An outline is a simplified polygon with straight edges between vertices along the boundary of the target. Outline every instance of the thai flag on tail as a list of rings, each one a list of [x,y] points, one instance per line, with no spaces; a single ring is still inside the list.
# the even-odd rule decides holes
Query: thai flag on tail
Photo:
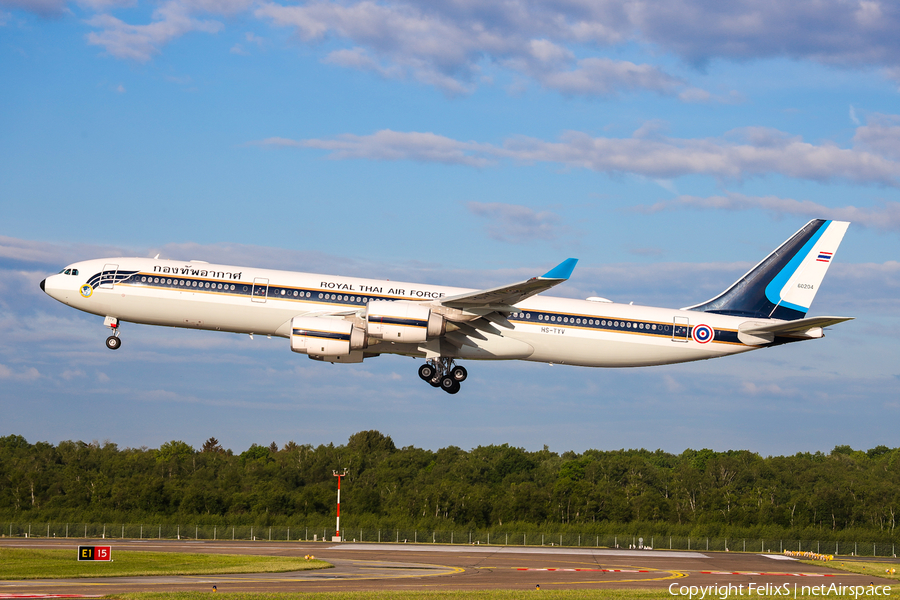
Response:
[[[830,262],[834,252],[828,252],[820,251],[817,258],[817,262]]]

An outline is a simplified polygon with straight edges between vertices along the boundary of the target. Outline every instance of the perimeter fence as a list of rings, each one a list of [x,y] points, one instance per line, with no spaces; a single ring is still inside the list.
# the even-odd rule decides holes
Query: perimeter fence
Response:
[[[896,558],[896,543],[885,543],[809,540],[663,536],[605,535],[532,531],[385,529],[363,529],[343,528],[343,542],[518,546],[553,546],[658,550],[728,551],[781,554],[785,551],[812,552],[819,554],[847,555]],[[335,529],[300,525],[295,527],[178,525],[164,524],[0,523],[0,537],[27,538],[157,540],[230,540],[288,542],[332,541]]]

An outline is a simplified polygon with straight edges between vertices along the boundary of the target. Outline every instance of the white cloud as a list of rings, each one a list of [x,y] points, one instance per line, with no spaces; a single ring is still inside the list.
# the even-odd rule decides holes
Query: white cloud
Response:
[[[12,368],[0,363],[0,380],[32,381],[40,378],[41,376],[38,370],[33,367],[28,367]]]
[[[706,101],[712,96],[706,91],[686,87],[686,82],[670,75],[652,65],[599,57],[577,59],[572,50],[546,39],[528,40],[522,48],[509,53],[509,57],[499,61],[506,67],[532,78],[545,88],[557,91],[565,95],[595,97],[612,96],[622,92],[650,91],[665,95],[676,96],[685,101]]]
[[[900,161],[900,115],[889,115],[875,114],[870,116],[869,120],[866,125],[858,128],[853,139],[855,144],[883,156]]]
[[[60,375],[61,378],[67,381],[70,381],[77,378],[81,378],[85,377],[85,372],[80,369],[65,369]]]
[[[786,4],[776,0],[742,0],[726,3],[711,3],[700,0],[634,0],[630,2],[557,2],[553,0],[511,0],[501,3],[478,3],[462,0],[435,3],[416,0],[377,3],[367,0],[354,3],[319,1],[300,5],[263,2],[254,14],[279,26],[295,28],[300,38],[310,44],[328,38],[340,40],[374,58],[370,62],[353,64],[354,68],[399,69],[407,77],[457,93],[459,88],[470,90],[483,60],[529,75],[546,87],[568,94],[607,95],[615,91],[643,89],[672,94],[679,81],[654,66],[612,61],[596,54],[582,57],[573,69],[575,58],[570,46],[578,45],[589,53],[603,52],[611,46],[637,42],[675,54],[691,62],[704,62],[714,58],[745,59],[773,57],[788,57],[849,66],[874,65],[894,68],[900,56],[900,46],[894,33],[900,28],[900,10],[889,0],[867,0],[859,2],[800,0]],[[689,87],[676,93],[685,102],[705,102],[711,99],[707,91]]]
[[[531,40],[528,45],[531,55],[539,62],[543,64],[554,65],[560,65],[565,64],[574,59],[574,54],[568,49],[558,45],[547,39],[541,39],[537,40]]]
[[[205,12],[210,14],[227,15],[233,15],[250,9],[254,4],[253,0],[178,0],[189,12]],[[254,41],[252,38],[244,36],[247,41]]]
[[[123,247],[104,245],[74,244],[68,245],[29,240],[0,235],[0,259],[11,261],[44,265],[57,270],[74,261],[83,259],[84,256],[121,256],[127,251]]]
[[[787,395],[787,392],[779,385],[772,383],[759,384],[749,381],[745,381],[740,385],[743,392],[749,395],[757,396],[762,395],[769,396],[773,395],[780,396]]]
[[[362,48],[356,47],[351,49],[347,49],[337,50],[330,53],[325,57],[324,62],[357,69],[362,70],[366,70],[375,72],[383,77],[393,79],[398,79],[403,77],[403,70],[398,67],[385,67],[381,65],[369,55],[367,51]]]
[[[563,133],[558,141],[553,142],[522,136],[507,139],[502,146],[475,142],[464,142],[432,133],[383,130],[371,135],[344,134],[332,139],[289,140],[284,138],[271,138],[255,143],[260,145],[305,147],[329,150],[331,159],[411,160],[485,167],[503,158],[523,163],[545,162],[609,173],[630,173],[654,179],[665,180],[688,175],[704,175],[727,180],[741,180],[748,177],[776,174],[794,178],[825,182],[842,179],[857,183],[900,186],[900,164],[893,155],[897,150],[894,141],[900,138],[900,128],[873,125],[859,128],[855,141],[859,147],[842,148],[830,143],[816,145],[771,128],[749,127],[728,132],[721,138],[685,139],[661,136],[655,123],[651,128],[640,128],[632,138],[593,137],[583,132],[571,131]]]
[[[785,215],[794,215],[809,218],[824,218],[850,221],[859,225],[878,230],[900,232],[900,202],[885,202],[880,206],[873,208],[867,208],[851,206],[839,207],[830,207],[807,200],[798,200],[773,196],[758,197],[734,193],[724,195],[705,197],[684,195],[670,201],[660,202],[650,206],[636,207],[635,211],[649,213],[681,208],[707,209],[737,211],[754,210],[764,210],[780,216]]]
[[[731,2],[705,2],[698,0],[637,0],[629,5],[629,29],[637,27],[643,40],[656,44],[691,61],[704,61],[714,58],[746,59],[772,57],[786,57],[813,60],[827,64],[850,65],[895,65],[900,54],[900,41],[895,33],[900,25],[900,8],[891,0],[838,1],[798,0],[788,3],[777,0],[738,0]]]
[[[244,36],[245,41],[249,43],[254,44],[258,47],[261,48],[265,46],[265,39],[251,32],[246,32]],[[235,43],[230,50],[231,53],[246,56],[250,54],[247,52],[240,43]]]
[[[577,33],[567,21],[573,15],[548,3],[512,3],[485,7],[465,2],[433,3],[397,2],[380,4],[365,1],[352,4],[316,2],[301,5],[285,5],[269,2],[261,5],[254,14],[278,26],[294,28],[302,40],[310,44],[332,36],[345,40],[353,47],[331,51],[325,62],[374,72],[393,79],[408,78],[437,87],[451,94],[472,93],[481,72],[481,61],[500,65],[533,78],[545,87],[569,95],[606,96],[622,91],[648,90],[673,96],[685,84],[654,66],[591,56],[577,61],[573,52],[562,44],[586,39],[601,40],[621,39],[605,27],[577,27]],[[698,91],[686,96],[696,102]]]
[[[258,145],[282,147],[301,147],[331,150],[330,159],[408,160],[449,164],[458,164],[477,167],[487,166],[493,162],[490,158],[477,154],[491,154],[492,146],[470,142],[461,142],[429,132],[398,132],[390,130],[382,130],[368,136],[359,136],[351,134],[344,134],[330,140],[314,139],[297,141],[284,138],[270,138],[254,143]]]
[[[560,69],[546,72],[533,70],[531,75],[545,87],[556,90],[565,95],[607,96],[626,91],[646,90],[666,95],[673,95],[684,86],[684,82],[663,72],[655,66],[644,64],[637,64],[627,61],[616,61],[606,58],[587,58],[577,61],[576,68],[569,70]],[[700,96],[696,93],[688,96],[696,102]],[[709,98],[707,93],[703,100]]]
[[[480,217],[487,219],[489,223],[487,230],[490,237],[499,241],[518,243],[526,243],[538,240],[555,240],[566,230],[560,224],[561,218],[554,213],[549,211],[538,212],[526,206],[498,203],[490,203],[468,202],[467,207],[470,212]]]
[[[471,92],[470,81],[478,71],[477,63],[481,52],[503,51],[510,41],[483,30],[477,23],[454,22],[404,4],[381,4],[366,1],[347,5],[328,2],[313,2],[302,5],[282,5],[274,3],[262,3],[253,14],[278,26],[294,28],[301,39],[307,42],[317,42],[329,34],[348,40],[354,47],[348,52],[338,51],[329,55],[329,62],[357,68],[364,68],[395,77],[404,76],[442,89],[451,94]],[[372,53],[387,60],[389,67],[381,66],[379,61],[370,57]]]
[[[900,84],[900,67],[888,67],[881,70],[886,78]],[[900,88],[897,89],[900,91]]]
[[[685,388],[679,381],[669,374],[665,374],[663,377],[663,381],[667,392],[674,394],[679,394],[683,392]]]
[[[46,18],[57,17],[63,14],[66,10],[66,0],[0,0],[0,5],[12,9],[16,9],[23,10],[34,13]],[[11,16],[7,13],[0,13],[0,21],[4,26],[6,22],[6,17]]]
[[[74,0],[79,6],[98,12],[108,11],[118,8],[132,7],[138,5],[138,0]]]
[[[218,22],[196,20],[189,15],[200,13],[228,16],[251,10],[255,17],[274,26],[293,29],[302,43],[313,45],[329,40],[328,63],[367,70],[392,79],[408,79],[435,86],[449,94],[469,94],[484,75],[483,66],[499,67],[530,78],[547,88],[571,95],[605,96],[625,91],[651,91],[672,96],[686,102],[735,101],[729,97],[719,98],[668,73],[657,65],[614,60],[607,55],[629,44],[651,49],[652,54],[669,53],[696,64],[719,58],[738,60],[781,57],[852,67],[867,66],[883,67],[886,78],[900,79],[896,66],[900,61],[900,6],[892,0],[793,0],[742,0],[715,3],[704,0],[631,0],[627,3],[612,1],[507,0],[502,2],[399,0],[314,0],[302,3],[243,0],[169,0],[160,6],[149,25],[129,25],[107,13],[114,8],[136,5],[137,0],[72,0],[81,6],[102,13],[87,21],[102,30],[89,34],[88,43],[104,46],[111,56],[147,62],[166,43],[191,31],[216,32],[223,26]],[[66,0],[0,0],[0,5],[55,17],[66,11]],[[246,50],[238,43],[231,48],[237,54]]]
[[[223,25],[216,21],[203,21],[192,18],[186,6],[176,1],[168,1],[153,12],[153,22],[146,25],[130,25],[108,14],[97,15],[86,21],[90,25],[102,30],[98,32],[92,32],[87,35],[88,44],[102,46],[111,56],[145,62],[150,60],[152,56],[159,53],[161,46],[191,31],[200,31],[210,33],[215,33],[222,29]]]

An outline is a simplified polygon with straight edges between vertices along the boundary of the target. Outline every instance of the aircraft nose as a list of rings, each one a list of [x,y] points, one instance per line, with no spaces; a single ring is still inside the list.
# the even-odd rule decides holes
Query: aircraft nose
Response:
[[[45,291],[45,283],[46,279],[45,279],[40,282],[40,287],[42,291]]]

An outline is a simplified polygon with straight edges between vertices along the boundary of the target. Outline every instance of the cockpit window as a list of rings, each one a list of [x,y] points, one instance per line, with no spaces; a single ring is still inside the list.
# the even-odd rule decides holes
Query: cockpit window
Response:
[[[79,273],[78,269],[68,268],[65,269],[59,272],[62,274],[77,276]]]

